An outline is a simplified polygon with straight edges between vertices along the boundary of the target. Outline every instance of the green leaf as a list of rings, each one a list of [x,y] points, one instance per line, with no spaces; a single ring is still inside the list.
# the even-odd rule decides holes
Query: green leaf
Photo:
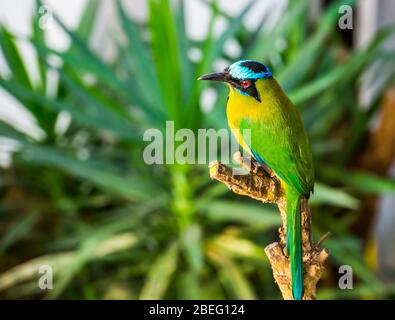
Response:
[[[182,117],[181,104],[181,70],[178,46],[177,32],[173,14],[168,0],[156,1],[158,0],[149,0],[149,18],[148,29],[150,33],[151,41],[150,43],[156,69],[156,73],[159,79],[161,90],[170,118],[174,120],[176,128],[182,127],[181,121]]]
[[[103,257],[119,251],[129,249],[137,243],[137,239],[135,235],[130,233],[115,235],[111,237],[108,235],[93,236],[84,241],[80,246],[73,254],[66,268],[62,268],[59,273],[53,289],[49,291],[46,297],[48,299],[54,299],[58,298],[82,268],[91,260]]]
[[[234,259],[234,258],[251,259],[257,260],[259,264],[264,263],[268,265],[268,261],[263,247],[258,246],[251,241],[250,240],[238,237],[232,234],[227,234],[225,231],[224,233],[215,237],[210,241],[210,245],[215,245],[216,249],[228,257]]]
[[[178,249],[177,244],[172,244],[154,261],[153,261],[152,265],[148,271],[147,277],[141,291],[139,299],[144,300],[155,300],[163,298],[166,291],[170,284],[172,277],[175,272],[177,267],[178,253]]]
[[[305,84],[301,87],[289,93],[291,100],[297,105],[302,103],[336,84],[339,88],[339,84],[348,82],[357,75],[370,60],[376,58],[379,51],[381,50],[380,47],[384,40],[388,38],[395,30],[394,26],[391,26],[380,31],[369,46],[365,50],[358,51],[348,58],[347,62],[339,65],[308,84]],[[340,108],[342,104],[338,104]]]
[[[135,80],[137,85],[136,91],[141,93],[142,97],[145,101],[146,106],[155,110],[164,116],[165,107],[163,103],[163,99],[157,75],[153,66],[153,62],[150,58],[150,52],[143,41],[139,27],[136,22],[126,16],[125,11],[119,1],[117,1],[117,10],[120,21],[128,40],[127,48],[122,50],[125,55],[127,66],[132,76]]]
[[[36,146],[25,143],[21,156],[21,160],[28,164],[35,165],[56,167],[84,180],[92,183],[101,188],[127,198],[132,199],[137,199],[141,200],[150,198],[152,195],[152,191],[148,191],[150,188],[145,189],[146,182],[139,181],[137,177],[128,177],[106,164],[102,162],[91,160],[78,160],[68,155],[62,153],[55,149]]]
[[[230,201],[215,201],[210,203],[205,207],[206,213],[205,213],[212,221],[221,222],[225,222],[230,221],[239,222],[254,226],[258,228],[267,229],[279,226],[281,222],[280,214],[275,210],[264,204],[260,205],[245,204],[240,202]]]
[[[356,190],[363,192],[376,194],[383,193],[391,193],[395,192],[395,183],[394,179],[381,177],[369,172],[355,171],[346,170],[342,168],[338,167],[325,166],[320,169],[323,174],[328,178],[333,181],[340,181],[352,187]]]
[[[334,206],[347,208],[352,209],[357,209],[359,205],[359,201],[355,198],[344,192],[338,189],[333,188],[327,185],[317,182],[316,181],[314,188],[314,193],[311,197],[309,202],[312,204],[318,203],[321,204],[329,204]]]
[[[263,32],[261,36],[256,40],[255,45],[252,46],[251,50],[248,54],[248,58],[255,59],[261,59],[266,60],[275,53],[277,52],[276,46],[276,42],[282,37],[292,30],[292,26],[299,22],[299,18],[301,14],[305,12],[308,7],[308,2],[303,0],[304,1],[297,1],[296,4],[292,5],[288,11],[284,15],[281,20],[277,23],[273,29]]]
[[[15,43],[15,38],[4,26],[0,25],[0,47],[1,49],[7,64],[12,73],[10,80],[31,91],[35,90],[30,78],[24,62],[20,53]],[[25,108],[32,113],[40,126],[49,136],[52,130],[55,117],[47,111],[43,110],[36,104],[29,101],[29,103],[25,104]],[[3,80],[0,76],[0,80],[3,81]]]
[[[197,79],[202,73],[212,72],[213,63],[217,58],[222,56],[225,43],[230,39],[235,36],[238,31],[243,27],[243,20],[252,7],[256,3],[253,0],[248,2],[239,14],[228,21],[229,26],[218,38],[214,38],[214,24],[216,20],[218,10],[216,1],[211,2],[211,5],[213,12],[210,22],[208,35],[202,46],[202,51],[203,59],[201,60],[196,68],[196,73],[193,78]],[[204,87],[208,85],[203,82],[197,82],[192,92],[190,103],[188,108],[189,112],[189,122],[192,128],[197,128],[201,122],[202,113],[200,108],[196,107],[199,103],[199,97]]]
[[[179,296],[186,300],[195,300],[202,299],[202,296],[207,293],[201,289],[201,282],[199,278],[195,273],[189,272],[177,272],[177,289]]]
[[[30,103],[34,103],[41,108],[57,112],[64,111],[68,111],[71,115],[74,121],[92,128],[96,130],[107,130],[123,139],[130,141],[141,141],[138,137],[137,133],[128,125],[119,121],[113,122],[111,118],[104,118],[96,112],[88,112],[84,111],[79,107],[65,101],[61,101],[46,97],[27,89],[12,81],[6,81],[0,78],[0,85],[16,98],[23,104],[26,105]]]
[[[90,38],[93,30],[93,28],[97,19],[97,12],[100,5],[100,1],[94,0],[88,0],[86,5],[81,16],[79,24],[77,28],[76,32],[81,39],[85,39],[87,42]],[[75,44],[72,44],[70,50],[73,50],[73,45]]]
[[[33,226],[37,219],[37,214],[31,213],[24,216],[8,228],[1,238],[0,243],[0,252],[3,252],[11,246],[30,233],[33,227]]]
[[[203,265],[202,242],[202,232],[200,226],[195,224],[187,227],[183,233],[181,239],[181,244],[184,249],[190,266],[192,271],[196,273],[201,272]]]
[[[32,84],[25,65],[23,61],[20,53],[15,43],[14,36],[6,29],[4,25],[0,25],[0,45],[5,59],[14,79],[27,88],[33,89]]]
[[[60,57],[62,61],[74,69],[78,69],[88,71],[94,75],[106,86],[111,88],[121,97],[126,97],[132,101],[134,101],[134,95],[128,86],[125,85],[108,65],[103,62],[88,46],[78,34],[68,29],[60,19],[55,15],[53,16],[63,30],[68,34],[71,39],[75,49],[67,52],[58,52],[52,49],[48,49],[51,53]],[[151,117],[156,115],[151,113]]]
[[[178,43],[178,53],[180,61],[181,79],[181,86],[182,104],[187,106],[192,93],[192,89],[196,82],[196,78],[194,76],[194,69],[192,64],[188,56],[188,51],[190,46],[190,42],[187,33],[187,25],[185,19],[186,12],[185,11],[185,6],[184,4],[185,0],[179,0],[179,4],[175,12],[175,20]],[[185,108],[183,111],[185,117]]]
[[[35,2],[35,14],[33,15],[32,24],[32,42],[37,43],[39,43],[44,46],[45,44],[45,36],[44,32],[39,26],[39,18],[38,9],[41,5],[41,1],[37,0]],[[41,92],[45,93],[46,91],[47,76],[47,72],[45,64],[45,59],[41,58],[43,57],[38,57],[37,60],[38,70],[39,68],[40,82],[41,80],[40,86]]]
[[[318,57],[323,47],[323,43],[333,29],[337,28],[337,22],[339,18],[339,7],[342,5],[353,5],[356,0],[339,0],[331,5],[325,12],[324,16],[320,20],[319,26],[314,35],[310,37],[308,41],[303,43],[303,50],[299,50],[297,54],[287,65],[277,76],[285,89],[294,88],[304,77],[311,68],[314,67],[314,62]]]
[[[218,251],[215,255],[211,255],[211,259],[219,266],[220,270],[220,279],[224,286],[235,299],[245,300],[249,300],[256,299],[256,296],[250,284],[243,273],[237,265],[230,259],[225,256]]]
[[[198,67],[198,71],[199,75],[204,72],[211,72],[212,64],[217,57],[221,56],[222,51],[224,46],[226,42],[234,36],[240,29],[243,25],[243,20],[246,15],[251,9],[255,3],[254,1],[249,1],[238,15],[228,22],[229,25],[224,32],[220,35],[218,39],[208,38],[206,41],[205,49],[203,53],[203,59]],[[213,35],[210,36],[213,37]]]
[[[355,275],[363,280],[367,284],[371,285],[371,288],[380,289],[382,285],[377,277],[372,270],[370,270],[366,263],[362,254],[362,248],[359,247],[355,248],[352,241],[348,241],[352,239],[345,238],[341,239],[339,237],[335,241],[329,238],[325,244],[331,252],[332,259],[333,259],[340,265],[347,265],[351,266]]]
[[[37,288],[37,272],[41,266],[46,265],[52,266],[56,278],[59,274],[61,277],[58,286],[54,285],[54,289],[49,291],[47,298],[55,298],[59,296],[74,276],[89,260],[102,258],[111,254],[128,249],[136,244],[138,241],[137,237],[133,233],[116,234],[111,237],[102,237],[94,236],[85,240],[77,251],[69,251],[39,256],[17,265],[0,274],[0,291],[5,290],[22,282],[34,280],[34,288]]]

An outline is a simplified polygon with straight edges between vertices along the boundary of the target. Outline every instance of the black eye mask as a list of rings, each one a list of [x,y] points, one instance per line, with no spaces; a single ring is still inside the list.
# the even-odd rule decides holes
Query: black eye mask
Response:
[[[255,81],[256,80],[247,79],[249,80],[237,80],[234,82],[238,85],[235,85],[235,87],[241,94],[250,96],[257,100],[258,102],[262,102],[261,101],[259,93],[256,88]]]

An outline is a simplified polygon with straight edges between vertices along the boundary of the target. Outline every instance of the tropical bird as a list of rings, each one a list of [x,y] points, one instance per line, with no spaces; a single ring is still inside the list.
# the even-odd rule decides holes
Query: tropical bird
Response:
[[[261,166],[270,168],[281,182],[285,191],[286,205],[286,251],[289,257],[292,281],[292,292],[294,300],[301,300],[303,296],[304,285],[303,280],[303,254],[301,228],[301,202],[303,198],[308,199],[314,187],[314,171],[311,151],[306,133],[299,112],[278,83],[273,77],[268,67],[258,61],[248,60],[243,60],[234,63],[222,72],[211,73],[201,76],[198,80],[205,80],[220,81],[226,83],[230,89],[226,111],[228,124],[237,141],[250,155]],[[244,133],[246,129],[250,130],[250,137],[248,140]]]

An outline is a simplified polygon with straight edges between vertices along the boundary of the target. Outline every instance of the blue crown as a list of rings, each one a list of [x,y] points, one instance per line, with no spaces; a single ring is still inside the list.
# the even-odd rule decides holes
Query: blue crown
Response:
[[[254,80],[268,78],[272,78],[272,74],[268,67],[257,61],[249,60],[241,60],[231,65],[228,69],[229,73],[232,77],[240,80],[249,79]]]

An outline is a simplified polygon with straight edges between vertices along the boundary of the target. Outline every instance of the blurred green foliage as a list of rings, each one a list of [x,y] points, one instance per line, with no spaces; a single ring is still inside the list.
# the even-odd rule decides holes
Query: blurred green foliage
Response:
[[[300,110],[312,144],[317,173],[316,191],[311,200],[314,220],[314,236],[319,237],[329,230],[334,236],[324,244],[331,249],[330,268],[321,283],[318,298],[335,298],[388,297],[394,289],[385,288],[365,262],[360,239],[350,232],[351,223],[362,216],[363,211],[358,211],[359,198],[374,191],[395,192],[395,182],[363,172],[353,173],[349,166],[376,113],[382,92],[394,78],[394,54],[383,51],[381,44],[395,29],[389,28],[381,31],[367,48],[355,51],[348,50],[337,30],[339,4],[354,4],[350,1],[335,1],[312,26],[307,20],[308,1],[292,1],[279,21],[271,30],[264,26],[266,16],[254,31],[247,29],[243,21],[256,2],[250,1],[238,16],[232,17],[221,10],[216,1],[206,3],[211,13],[207,37],[203,41],[189,40],[185,30],[184,0],[171,7],[168,0],[148,0],[148,22],[138,22],[128,16],[117,1],[117,15],[125,41],[117,39],[117,58],[109,63],[103,60],[87,45],[100,1],[89,1],[77,30],[70,30],[55,16],[56,22],[71,39],[71,47],[62,53],[47,46],[44,31],[39,28],[37,14],[32,19],[32,36],[28,39],[18,39],[2,24],[0,28],[1,51],[11,73],[0,78],[0,86],[17,100],[32,114],[43,135],[42,139],[34,139],[6,122],[0,122],[0,135],[18,142],[11,167],[1,170],[0,296],[11,298],[153,299],[210,298],[258,299],[279,298],[263,248],[275,239],[280,220],[275,208],[233,195],[224,186],[210,181],[206,165],[178,165],[148,166],[141,161],[144,145],[141,135],[149,128],[164,128],[165,120],[174,120],[176,128],[227,128],[224,111],[227,89],[218,86],[218,97],[214,109],[208,113],[201,111],[199,99],[207,84],[195,80],[199,75],[213,70],[213,63],[221,58],[231,62],[240,58],[253,58],[267,63]],[[363,73],[374,63],[379,66],[381,83],[369,106],[359,106],[357,84]],[[36,51],[40,81],[32,83],[16,41],[28,42]],[[337,266],[344,264],[352,265],[356,279],[353,290],[345,292],[337,289]],[[55,278],[53,290],[44,293],[37,287],[38,267],[43,264],[53,265]],[[223,46],[231,39],[236,40],[242,49],[240,57],[228,56]],[[71,124],[65,131],[57,130],[57,121],[66,111],[71,117]],[[225,19],[228,27],[218,36],[214,31],[216,19]],[[200,50],[203,58],[196,63],[189,58],[191,48]],[[50,84],[49,72],[58,75],[56,90],[49,91]]]

